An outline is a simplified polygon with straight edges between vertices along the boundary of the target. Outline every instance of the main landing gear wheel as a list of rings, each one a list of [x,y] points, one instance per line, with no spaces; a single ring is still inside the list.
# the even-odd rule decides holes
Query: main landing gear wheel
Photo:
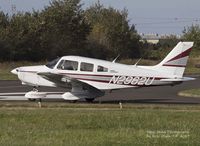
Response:
[[[36,99],[28,98],[29,101],[34,102],[36,101]]]
[[[92,103],[93,102],[95,98],[85,98],[85,99],[87,102]]]

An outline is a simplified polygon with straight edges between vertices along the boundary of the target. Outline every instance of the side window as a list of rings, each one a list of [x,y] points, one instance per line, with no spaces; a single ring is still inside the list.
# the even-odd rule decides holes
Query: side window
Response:
[[[86,63],[82,62],[81,65],[80,70],[82,71],[93,72],[94,65],[89,63]]]
[[[102,66],[98,66],[97,68],[97,72],[108,72],[108,68]]]
[[[59,64],[57,68],[63,70],[68,70],[77,71],[78,69],[78,62],[74,61],[64,60],[62,60]]]

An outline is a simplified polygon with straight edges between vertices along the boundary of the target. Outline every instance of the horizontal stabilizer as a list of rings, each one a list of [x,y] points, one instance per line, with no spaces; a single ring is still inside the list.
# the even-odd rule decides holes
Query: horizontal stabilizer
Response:
[[[168,82],[179,82],[190,81],[195,80],[195,78],[185,77],[181,78],[177,78],[169,79],[162,79],[159,81]]]

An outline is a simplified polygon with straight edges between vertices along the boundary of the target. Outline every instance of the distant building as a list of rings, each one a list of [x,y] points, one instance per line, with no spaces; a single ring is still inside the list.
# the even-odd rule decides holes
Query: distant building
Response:
[[[143,42],[147,41],[145,42],[155,44],[159,43],[159,40],[160,38],[158,34],[141,34],[141,39],[142,37],[141,41]]]
[[[161,39],[164,40],[162,39],[167,40],[173,38],[179,39],[182,37],[178,35],[167,34],[163,35],[153,34],[154,33],[150,34],[141,34],[140,37],[141,35],[141,40],[140,41],[149,43],[154,44],[160,43],[159,42]]]

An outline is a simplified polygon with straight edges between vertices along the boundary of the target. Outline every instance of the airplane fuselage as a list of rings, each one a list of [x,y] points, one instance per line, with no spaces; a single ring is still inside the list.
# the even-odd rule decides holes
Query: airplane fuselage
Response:
[[[165,85],[172,84],[172,82],[161,82],[160,79],[165,79],[172,78],[172,76],[168,76],[161,72],[150,69],[143,68],[142,66],[130,65],[126,65],[102,60],[76,56],[67,56],[60,59],[52,69],[44,65],[40,66],[22,67],[18,68],[18,78],[25,84],[33,86],[45,86],[56,87],[55,83],[52,82],[38,75],[39,72],[48,72],[63,75],[62,82],[68,82],[64,76],[73,78],[89,84],[101,90],[119,89],[122,88],[140,87],[161,85]],[[78,62],[77,70],[70,70],[58,68],[58,67],[62,60],[73,61]],[[86,63],[91,64],[94,68],[89,71],[81,71],[81,63]],[[99,66],[105,70],[97,70]]]

